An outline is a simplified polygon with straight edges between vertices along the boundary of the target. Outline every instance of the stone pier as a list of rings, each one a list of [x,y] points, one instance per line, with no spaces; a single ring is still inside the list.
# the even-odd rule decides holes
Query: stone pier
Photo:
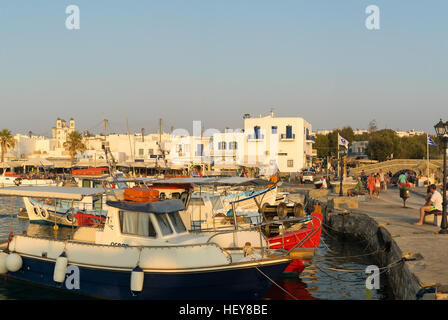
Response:
[[[338,198],[336,194],[321,195],[317,197],[307,196],[308,201],[313,204],[321,204],[323,209],[325,229],[347,235],[367,242],[369,252],[379,251],[375,256],[379,268],[387,268],[387,274],[395,299],[400,300],[433,299],[446,299],[448,291],[448,235],[439,234],[440,227],[433,224],[431,220],[422,226],[417,226],[413,224],[419,218],[419,209],[424,203],[425,188],[414,189],[404,208],[397,188],[393,187],[386,191],[382,191],[379,198],[369,199],[369,196],[353,197],[349,200],[343,199],[347,197]]]

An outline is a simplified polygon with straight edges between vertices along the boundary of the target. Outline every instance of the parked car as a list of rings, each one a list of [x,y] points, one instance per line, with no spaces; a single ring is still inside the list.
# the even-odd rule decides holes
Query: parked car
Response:
[[[314,181],[314,172],[310,171],[304,171],[303,173],[303,177],[302,179],[303,183],[313,183]]]

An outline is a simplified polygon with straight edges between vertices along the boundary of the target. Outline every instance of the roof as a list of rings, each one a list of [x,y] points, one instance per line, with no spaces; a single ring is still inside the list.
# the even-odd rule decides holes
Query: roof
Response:
[[[105,190],[101,188],[91,188],[71,187],[67,187],[33,186],[19,186],[17,187],[12,187],[0,188],[0,196],[20,196],[24,197],[47,198],[52,198],[70,200],[82,200],[86,196],[91,196],[104,194]]]
[[[53,166],[54,164],[54,163],[47,160],[48,159],[40,158],[32,158],[22,163],[23,166]]]
[[[147,202],[143,203],[139,202],[117,201],[108,201],[105,203],[109,206],[129,211],[142,212],[154,213],[158,214],[174,212],[185,210],[185,206],[181,200],[177,199],[166,200],[153,202]]]
[[[233,186],[248,186],[246,185],[255,186],[265,186],[273,183],[266,180],[257,178],[235,177],[191,177],[189,178],[179,178],[161,179],[157,179],[150,181],[146,181],[155,184],[181,184],[204,185],[210,185]]]

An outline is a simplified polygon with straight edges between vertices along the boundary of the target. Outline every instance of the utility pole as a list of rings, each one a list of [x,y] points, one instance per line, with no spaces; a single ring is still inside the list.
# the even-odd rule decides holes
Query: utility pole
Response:
[[[159,144],[161,144],[162,130],[162,118],[160,118],[159,121]]]
[[[107,131],[106,133],[107,127],[107,121],[108,121],[107,119],[103,119],[104,123],[104,141],[106,141]]]

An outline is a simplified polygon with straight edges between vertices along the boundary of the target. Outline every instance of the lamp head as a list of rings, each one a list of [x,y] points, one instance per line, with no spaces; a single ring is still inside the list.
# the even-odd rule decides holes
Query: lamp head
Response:
[[[437,136],[441,137],[447,133],[447,128],[446,123],[443,122],[441,118],[440,121],[434,126]]]

